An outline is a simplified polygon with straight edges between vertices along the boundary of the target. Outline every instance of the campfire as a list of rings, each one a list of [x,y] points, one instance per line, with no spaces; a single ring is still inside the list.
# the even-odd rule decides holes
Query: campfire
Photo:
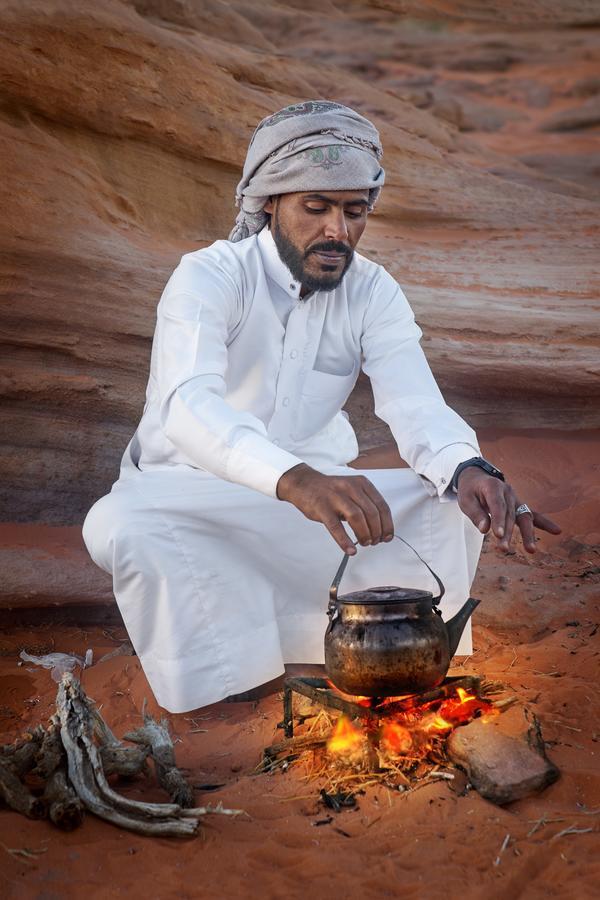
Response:
[[[305,677],[287,679],[284,687],[282,728],[286,739],[265,748],[262,769],[268,772],[287,769],[291,764],[304,766],[306,778],[322,780],[324,800],[335,797],[348,799],[367,786],[378,784],[403,793],[436,778],[454,780],[454,764],[447,740],[460,727],[477,720],[483,725],[490,724],[516,701],[515,697],[497,698],[503,685],[483,681],[475,676],[447,677],[440,686],[424,693],[396,697],[374,698],[348,695],[340,691],[327,679]]]

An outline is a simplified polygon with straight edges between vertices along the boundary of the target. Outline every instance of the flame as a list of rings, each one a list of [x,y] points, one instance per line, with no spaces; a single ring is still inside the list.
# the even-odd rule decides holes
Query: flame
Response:
[[[453,724],[447,721],[441,715],[435,715],[432,719],[422,724],[422,729],[427,732],[438,731],[444,731],[454,728]]]
[[[410,732],[408,729],[396,722],[387,722],[383,724],[381,735],[381,744],[384,750],[397,754],[410,752],[413,746],[413,740]]]
[[[411,699],[409,694],[405,698],[389,697],[377,700],[366,697],[352,696],[341,692],[329,681],[330,686],[343,697],[357,704],[370,708],[375,715],[351,720],[348,715],[340,714],[327,743],[327,751],[335,758],[335,765],[349,766],[363,768],[372,764],[374,750],[382,768],[401,764],[402,757],[410,765],[419,760],[424,760],[436,747],[438,739],[445,738],[456,727],[468,722],[476,716],[498,714],[489,701],[461,687],[442,699],[434,699],[420,704],[415,696],[415,704],[394,709],[389,706],[401,699]],[[381,718],[376,715],[381,709]]]
[[[364,740],[364,736],[362,732],[354,726],[350,720],[342,714],[337,721],[333,732],[327,743],[327,750],[331,753],[350,753],[355,751],[362,747]]]

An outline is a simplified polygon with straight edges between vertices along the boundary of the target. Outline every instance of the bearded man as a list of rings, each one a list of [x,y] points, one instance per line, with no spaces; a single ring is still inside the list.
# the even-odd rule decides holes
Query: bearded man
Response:
[[[501,547],[507,550],[516,521],[527,551],[535,550],[534,525],[556,533],[559,527],[522,505],[500,471],[482,459],[474,432],[444,401],[418,343],[422,333],[399,286],[383,268],[354,252],[384,182],[379,134],[368,120],[337,102],[311,101],[286,108],[260,122],[252,138],[237,195],[241,210],[229,239],[185,256],[167,284],[159,304],[146,403],[141,422],[124,455],[120,476],[109,495],[96,503],[87,517],[83,534],[92,559],[113,576],[114,592],[133,644],[159,704],[173,712],[187,711],[270,682],[290,663],[322,663],[328,587],[344,553],[356,555],[355,542],[365,547],[347,567],[346,591],[384,584],[430,588],[428,569],[392,538],[395,533],[411,543],[447,585],[441,613],[448,619],[466,601],[476,569],[483,535],[491,528]],[[369,468],[369,455],[359,457],[356,436],[342,409],[362,368],[371,379],[377,415],[388,424],[398,447],[382,468]],[[458,653],[471,653],[470,626],[463,635]],[[411,468],[399,468],[399,454]]]

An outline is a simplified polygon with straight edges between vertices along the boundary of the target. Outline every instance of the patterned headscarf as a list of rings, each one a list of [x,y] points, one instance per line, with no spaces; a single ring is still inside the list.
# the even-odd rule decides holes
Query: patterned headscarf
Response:
[[[261,121],[251,139],[241,179],[236,189],[236,204],[241,208],[229,237],[235,243],[260,231],[269,219],[263,208],[269,197],[292,192],[350,190],[369,190],[369,209],[373,208],[384,182],[385,174],[380,162],[383,153],[378,132],[371,122],[350,108],[331,101],[313,100],[287,107]]]

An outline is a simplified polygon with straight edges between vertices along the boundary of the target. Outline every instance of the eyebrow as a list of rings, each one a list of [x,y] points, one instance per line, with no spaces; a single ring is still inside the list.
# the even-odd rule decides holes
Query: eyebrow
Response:
[[[332,199],[324,195],[316,193],[311,194],[307,194],[303,196],[303,200],[317,200],[328,203],[335,206],[339,206],[340,202]],[[357,199],[355,200],[348,200],[343,203],[344,206],[363,206],[367,207],[369,204],[367,199]]]

